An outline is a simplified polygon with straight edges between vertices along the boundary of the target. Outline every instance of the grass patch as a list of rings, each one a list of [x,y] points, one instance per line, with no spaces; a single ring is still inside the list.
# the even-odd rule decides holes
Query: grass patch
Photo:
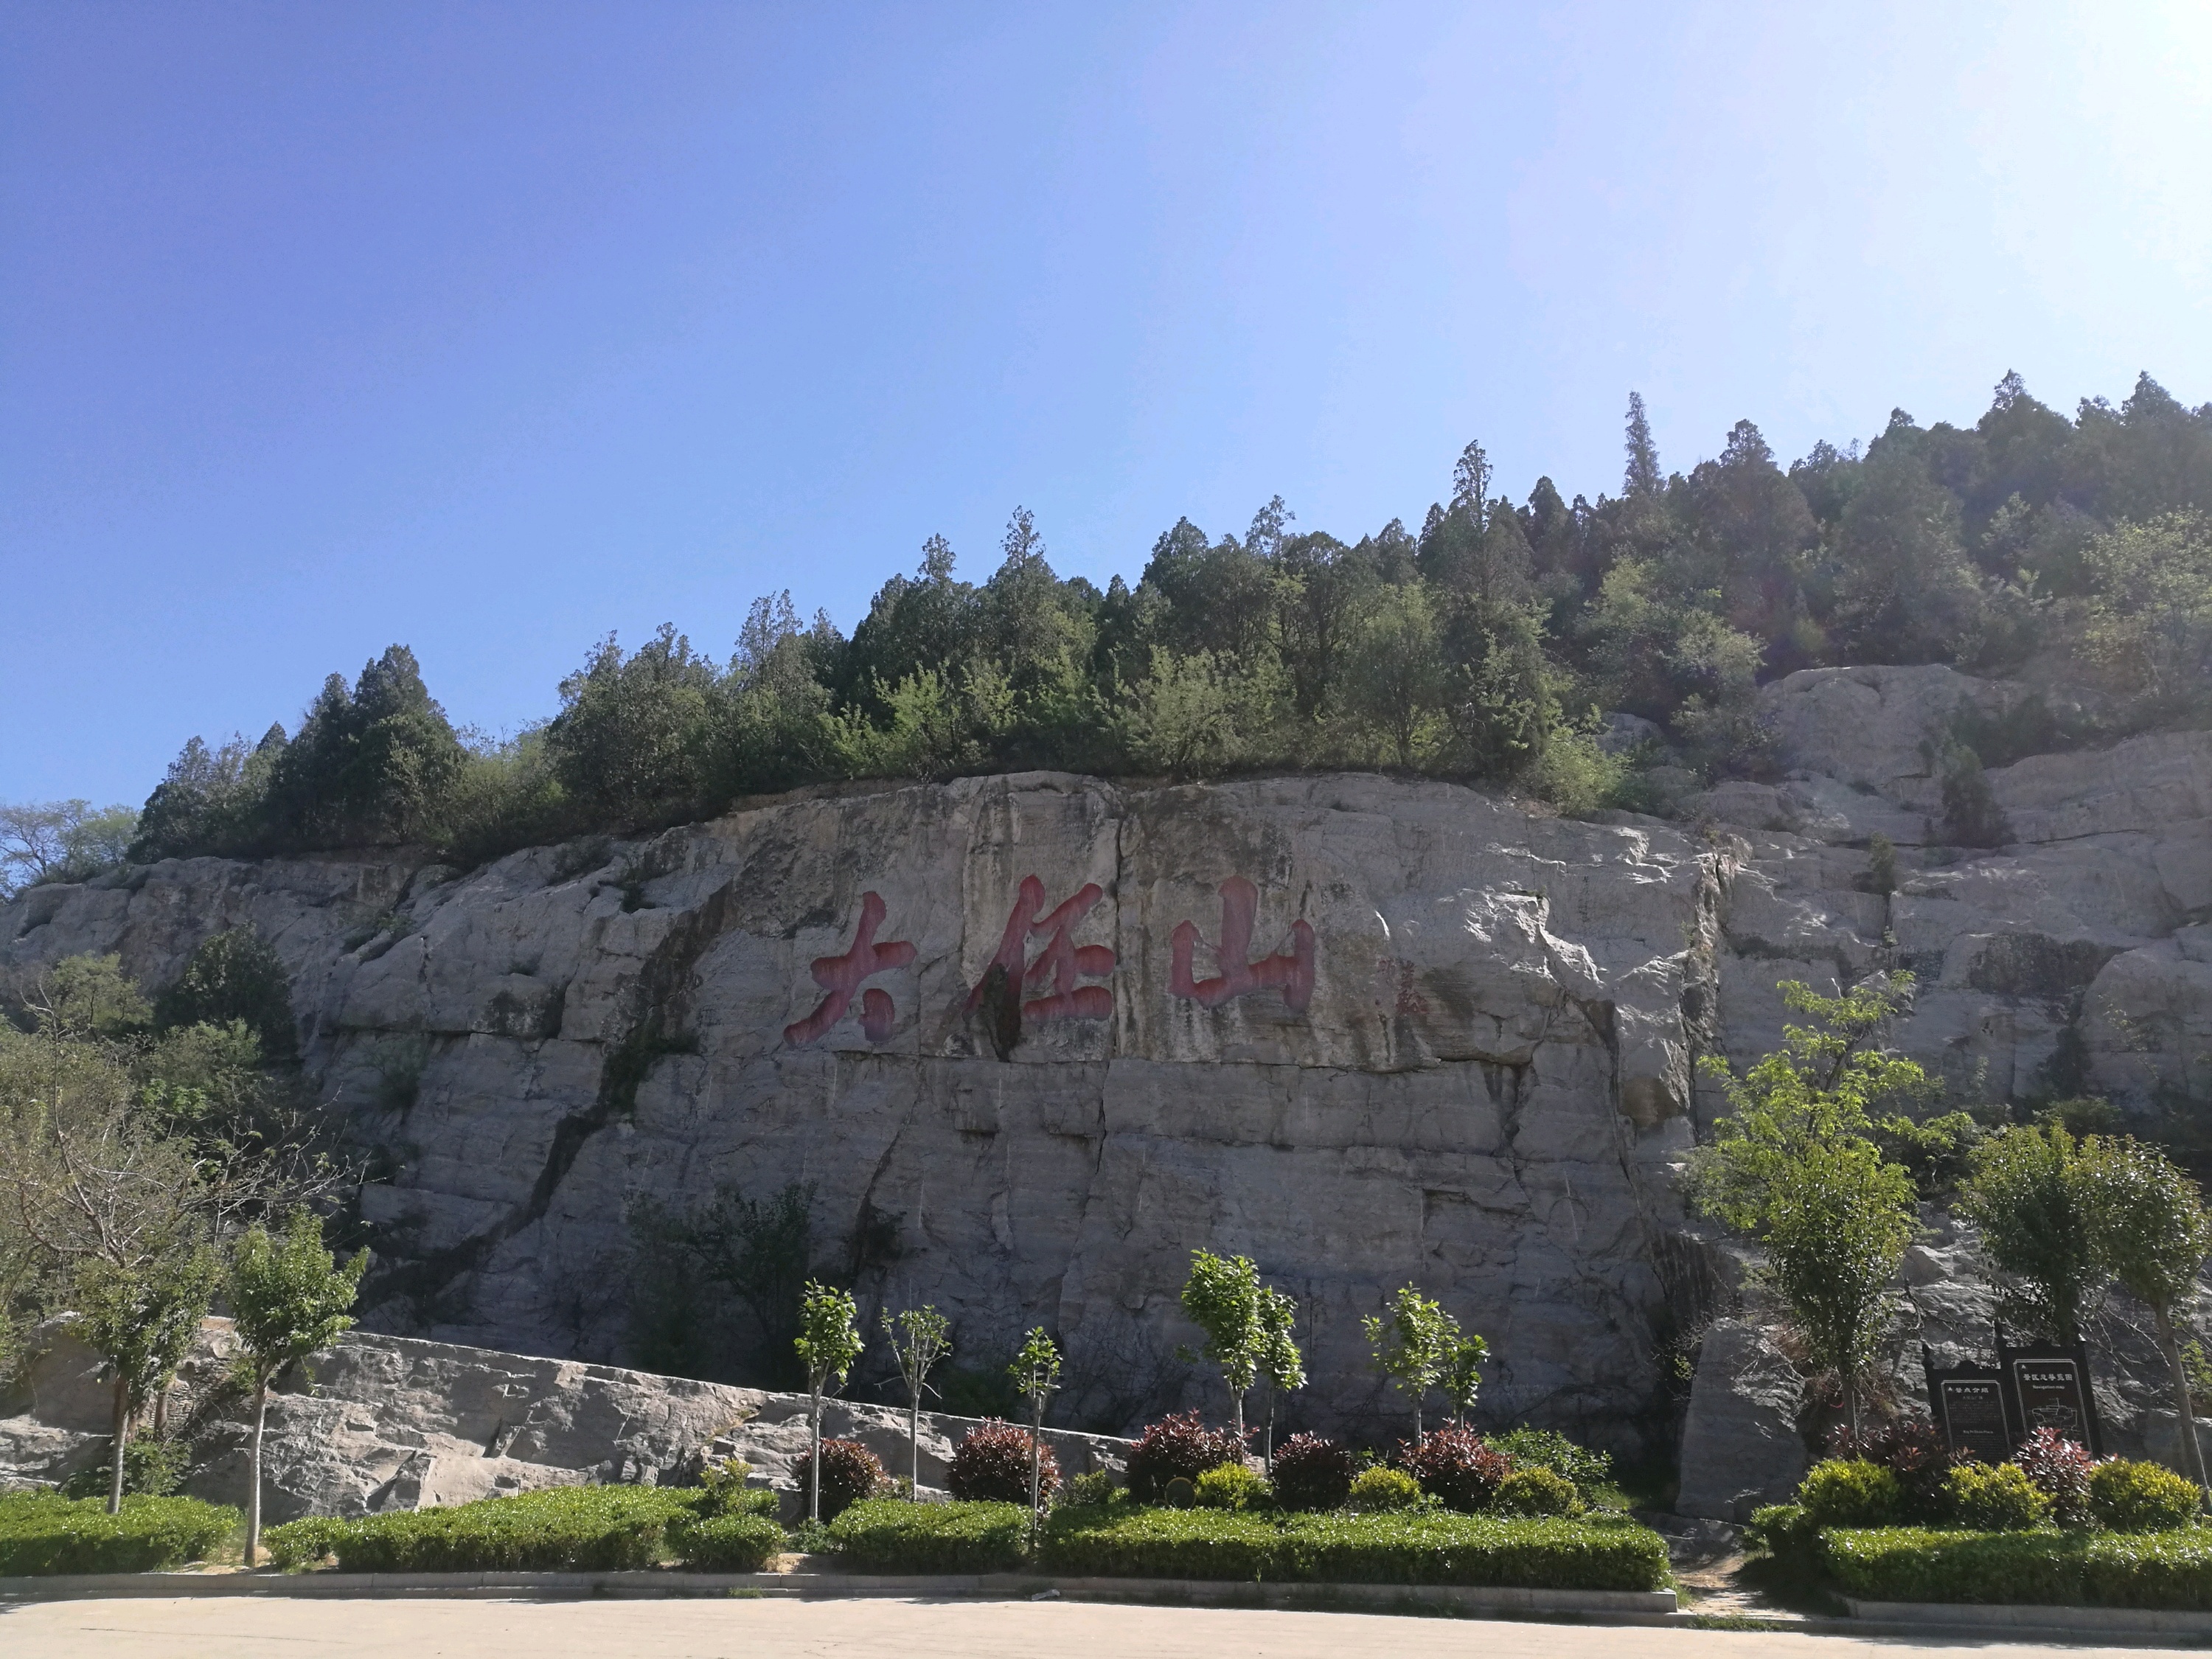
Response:
[[[784,1547],[782,1530],[765,1516],[714,1513],[704,1490],[631,1486],[562,1487],[441,1509],[395,1512],[349,1520],[312,1518],[272,1528],[264,1535],[273,1559],[281,1568],[309,1565],[333,1553],[343,1571],[428,1572],[487,1571],[594,1571],[645,1569],[672,1559],[708,1571],[756,1571]]]
[[[1040,1564],[1046,1571],[1072,1575],[1285,1582],[1360,1583],[1620,1590],[1662,1589],[1668,1582],[1666,1547],[1658,1534],[1627,1519],[1517,1519],[1449,1514],[1304,1514],[1072,1505],[1054,1512],[1046,1523]]]
[[[0,1496],[0,1577],[147,1571],[172,1567],[204,1558],[233,1536],[242,1522],[238,1510],[178,1497],[127,1497],[118,1515],[107,1516],[104,1499],[74,1500],[44,1492]]]
[[[919,1504],[894,1498],[866,1500],[846,1510],[829,1528],[846,1564],[858,1571],[887,1573],[974,1573],[1013,1571],[1022,1568],[1030,1514],[1024,1506],[1010,1503],[969,1502]]]
[[[1870,1601],[2105,1607],[2171,1610],[2212,1610],[2212,1528],[2145,1534],[2103,1534],[2055,1531],[1982,1533],[1903,1528],[1828,1530],[1821,1534],[1821,1561],[1831,1581],[1846,1595]]]

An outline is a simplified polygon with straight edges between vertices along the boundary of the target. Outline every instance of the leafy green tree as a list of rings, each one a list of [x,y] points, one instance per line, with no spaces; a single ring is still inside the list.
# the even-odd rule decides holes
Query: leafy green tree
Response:
[[[568,795],[591,807],[601,820],[627,824],[695,803],[700,795],[719,691],[719,675],[711,659],[693,653],[687,638],[665,623],[650,641],[626,659],[611,633],[596,646],[582,668],[560,684],[562,710],[548,728],[547,740],[554,768]]]
[[[1399,766],[1411,769],[1433,744],[1441,718],[1444,684],[1439,634],[1431,599],[1419,584],[1386,586],[1361,626],[1344,684],[1344,707],[1349,718],[1382,744]]]
[[[1462,1341],[1459,1324],[1437,1302],[1425,1297],[1410,1283],[1391,1295],[1382,1315],[1364,1317],[1363,1326],[1376,1369],[1406,1394],[1412,1403],[1415,1443],[1422,1439],[1423,1398],[1444,1378]]]
[[[903,1310],[895,1317],[885,1309],[879,1316],[909,1395],[909,1498],[919,1502],[919,1416],[930,1370],[951,1350],[950,1322],[931,1305]]]
[[[452,793],[464,769],[465,755],[441,706],[429,696],[411,650],[396,644],[365,667],[349,691],[342,676],[331,676],[295,736],[273,757],[262,811],[278,843],[289,847],[434,841],[445,829]]]
[[[856,1328],[856,1306],[850,1292],[809,1280],[805,1286],[800,1309],[800,1330],[793,1346],[806,1375],[810,1395],[810,1460],[809,1520],[820,1522],[821,1419],[825,1390],[841,1387],[864,1346]]]
[[[1263,1458],[1272,1473],[1274,1420],[1279,1396],[1304,1388],[1307,1379],[1304,1359],[1295,1338],[1297,1306],[1289,1296],[1272,1287],[1261,1288],[1259,1311],[1261,1334],[1260,1376],[1268,1385],[1267,1410],[1263,1437]]]
[[[1963,546],[1957,501],[1931,477],[1896,424],[1871,450],[1842,523],[1835,632],[1856,660],[1942,661],[1951,658],[1970,641],[1980,621],[1983,599]]]
[[[2084,653],[2112,684],[2133,695],[2150,711],[2180,715],[2212,703],[2212,510],[2170,513],[2142,524],[2121,523],[2091,543],[2082,556],[2091,593],[2084,609]]]
[[[1193,1249],[1191,1267],[1180,1296],[1183,1312],[1206,1334],[1202,1357],[1219,1369],[1231,1397],[1232,1425],[1241,1443],[1244,1432],[1244,1398],[1256,1382],[1269,1340],[1264,1319],[1265,1293],[1255,1264],[1243,1255],[1224,1259],[1202,1249]]]
[[[0,903],[32,886],[55,881],[78,881],[123,861],[137,832],[137,813],[122,805],[96,810],[85,799],[44,803],[0,804]]]
[[[258,1038],[262,1054],[278,1059],[290,1058],[296,1050],[296,1029],[290,1005],[289,975],[275,951],[249,925],[211,935],[195,947],[179,976],[155,1000],[155,1020],[164,1030],[198,1024],[221,1025],[242,1021]]]
[[[257,1565],[261,1527],[262,1456],[269,1388],[285,1370],[323,1348],[355,1322],[349,1316],[369,1255],[363,1249],[341,1267],[324,1244],[321,1223],[313,1212],[301,1207],[274,1234],[259,1223],[249,1227],[234,1248],[225,1285],[241,1349],[240,1376],[252,1390],[255,1415],[249,1454],[249,1488],[245,1558],[247,1567]]]
[[[76,1334],[103,1359],[112,1376],[110,1514],[118,1513],[124,1492],[126,1448],[134,1417],[159,1393],[164,1391],[192,1348],[222,1274],[216,1253],[186,1236],[172,1238],[159,1253],[129,1252],[83,1257],[75,1277],[75,1301],[80,1318]]]
[[[1890,1305],[1892,1281],[1917,1226],[1911,1173],[1883,1159],[1872,1140],[1870,1109],[1884,1103],[1926,1098],[1930,1085],[1921,1068],[1874,1045],[1911,994],[1911,976],[1899,975],[1887,986],[1869,983],[1831,999],[1792,981],[1781,986],[1788,1007],[1816,1018],[1819,1025],[1784,1027],[1784,1046],[1739,1078],[1717,1057],[1705,1063],[1727,1092],[1730,1112],[1716,1123],[1716,1139],[1692,1158],[1691,1191],[1699,1208],[1765,1245],[1771,1282],[1792,1312],[1816,1372],[1833,1373],[1856,1433],[1862,1397]]]
[[[2197,1273],[2212,1249],[2212,1215],[2208,1215],[2197,1184],[2156,1148],[2125,1137],[2091,1137],[2080,1150],[2077,1166],[2095,1261],[2153,1312],[2160,1347],[2170,1367],[2186,1473],[2203,1488],[2208,1485],[2176,1324],[2197,1297]]]
[[[2001,1306],[2007,1317],[2067,1345],[2081,1341],[2083,1320],[2093,1308],[2101,1279],[2091,1230],[2081,1144],[2059,1124],[2008,1127],[1982,1141],[1972,1153],[1969,1176],[1959,1189],[1959,1212],[1978,1226],[1990,1259],[2008,1278]]]
[[[1045,1401],[1057,1388],[1061,1360],[1058,1347],[1041,1326],[1029,1332],[1021,1348],[1006,1371],[1019,1394],[1030,1403],[1031,1419],[1031,1461],[1030,1504],[1033,1535],[1042,1505],[1041,1479],[1042,1455],[1042,1416]]]
[[[1481,1381],[1480,1367],[1489,1360],[1490,1354],[1486,1340],[1479,1334],[1469,1334],[1453,1341],[1438,1382],[1452,1405],[1454,1426],[1463,1427],[1477,1398]]]

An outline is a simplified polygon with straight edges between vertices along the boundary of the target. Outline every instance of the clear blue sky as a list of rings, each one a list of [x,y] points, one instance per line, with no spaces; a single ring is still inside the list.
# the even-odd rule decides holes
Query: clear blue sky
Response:
[[[140,801],[185,738],[293,722],[325,675],[408,641],[453,720],[498,731],[553,712],[556,681],[610,628],[635,644],[665,618],[723,655],[751,597],[781,587],[850,629],[876,585],[941,530],[980,580],[1014,504],[1031,507],[1062,574],[1132,575],[1176,515],[1237,531],[1278,490],[1306,526],[1354,537],[1444,495],[1459,447],[1480,435],[1516,496],[1545,471],[1568,494],[1617,489],[1626,393],[1644,393],[1667,465],[1691,465],[1748,415],[1784,456],[1878,430],[1891,410],[1971,422],[2008,368],[2052,404],[2124,392],[2145,367],[2192,404],[2212,392],[2212,7],[2173,5],[928,5],[141,3],[3,0],[0,48],[0,798]]]

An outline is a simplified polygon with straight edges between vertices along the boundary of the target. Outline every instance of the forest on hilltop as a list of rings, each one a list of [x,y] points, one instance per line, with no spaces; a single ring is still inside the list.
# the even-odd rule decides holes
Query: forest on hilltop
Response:
[[[2108,738],[2212,714],[2212,403],[2189,409],[2145,374],[2122,404],[2086,399],[2069,420],[2007,375],[1975,424],[1919,426],[1903,410],[1866,446],[1821,444],[1785,468],[1747,419],[1687,473],[1663,471],[1638,397],[1631,396],[1620,493],[1569,501],[1543,477],[1520,504],[1494,491],[1492,464],[1474,442],[1416,532],[1396,520],[1354,542],[1299,526],[1279,495],[1237,536],[1210,537],[1186,518],[1160,535],[1136,585],[1059,579],[1030,513],[1016,509],[988,580],[963,581],[945,539],[932,536],[914,574],[891,576],[848,637],[822,614],[805,624],[785,594],[757,600],[726,663],[699,652],[671,625],[629,653],[609,635],[558,687],[560,712],[510,739],[455,731],[404,646],[393,646],[349,684],[332,674],[294,731],[185,746],[137,817],[78,814],[100,831],[55,838],[31,879],[82,873],[105,859],[284,853],[381,844],[422,844],[463,863],[586,833],[641,832],[714,814],[745,798],[838,779],[942,777],[1033,768],[1183,779],[1304,768],[1382,768],[1511,787],[1575,811],[1662,805],[1653,776],[1759,776],[1772,762],[1754,696],[1761,683],[1815,665],[1930,662],[2085,689],[2004,736],[2014,752]],[[1601,709],[1638,715],[1659,729],[1638,748],[1598,743]]]

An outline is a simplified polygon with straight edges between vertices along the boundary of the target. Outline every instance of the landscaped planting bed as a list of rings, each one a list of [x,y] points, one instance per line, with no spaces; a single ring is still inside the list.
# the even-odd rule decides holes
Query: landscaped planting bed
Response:
[[[44,1492],[0,1496],[0,1577],[146,1571],[172,1567],[204,1558],[237,1532],[242,1520],[237,1510],[174,1496],[125,1498],[120,1515],[108,1516],[102,1498],[74,1500]]]
[[[1628,1520],[1510,1519],[1450,1514],[1368,1515],[1157,1508],[1123,1502],[1061,1507],[1048,1515],[1036,1558],[1024,1559],[1026,1513],[1013,1504],[915,1504],[881,1500],[854,1507],[832,1529],[849,1565],[865,1571],[910,1573],[1032,1570],[1063,1576],[1321,1583],[1357,1583],[1649,1591],[1667,1583],[1666,1552],[1658,1535]]]
[[[441,1509],[395,1512],[346,1521],[313,1518],[273,1528],[265,1536],[279,1566],[306,1565],[333,1553],[342,1571],[389,1573],[486,1571],[597,1571],[649,1568],[670,1559],[686,1559],[707,1571],[757,1571],[782,1547],[782,1533],[773,1522],[757,1515],[702,1513],[708,1503],[704,1490],[624,1486],[560,1487]]]
[[[1030,1515],[1025,1505],[1002,1502],[915,1503],[896,1498],[878,1498],[855,1504],[840,1516],[829,1529],[844,1562],[854,1571],[888,1574],[975,1573],[1013,1571],[1022,1569]]]
[[[2104,1607],[2172,1610],[2212,1610],[2212,1528],[2137,1534],[2039,1531],[1990,1533],[1906,1528],[1834,1528],[1820,1534],[1820,1559],[1828,1577],[1844,1594],[1863,1601]]]

